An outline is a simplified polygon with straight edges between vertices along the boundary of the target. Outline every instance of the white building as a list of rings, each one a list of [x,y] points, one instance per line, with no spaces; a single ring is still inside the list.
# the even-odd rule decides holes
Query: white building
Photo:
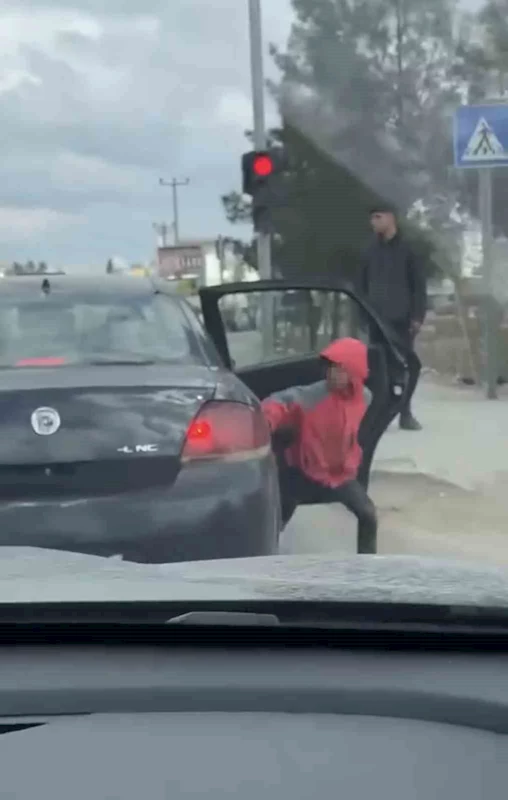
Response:
[[[177,279],[194,281],[200,286],[214,285],[237,280],[254,280],[258,279],[256,271],[246,265],[236,251],[232,240],[219,237],[217,239],[185,240],[176,245],[159,247],[157,251],[157,271],[159,276],[171,280]]]

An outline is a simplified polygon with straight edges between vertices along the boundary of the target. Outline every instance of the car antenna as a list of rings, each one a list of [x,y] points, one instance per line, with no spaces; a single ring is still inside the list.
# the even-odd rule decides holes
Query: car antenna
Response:
[[[43,293],[48,294],[49,294],[51,289],[50,282],[48,278],[44,278],[42,282],[41,288]]]

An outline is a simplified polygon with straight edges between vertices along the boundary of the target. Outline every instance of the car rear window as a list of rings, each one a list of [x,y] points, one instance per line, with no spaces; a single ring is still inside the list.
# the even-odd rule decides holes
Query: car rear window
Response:
[[[165,363],[203,363],[203,355],[180,307],[175,301],[162,295],[102,296],[98,294],[75,295],[54,293],[43,296],[28,297],[4,296],[0,302],[0,367],[59,366],[83,364],[160,362]]]

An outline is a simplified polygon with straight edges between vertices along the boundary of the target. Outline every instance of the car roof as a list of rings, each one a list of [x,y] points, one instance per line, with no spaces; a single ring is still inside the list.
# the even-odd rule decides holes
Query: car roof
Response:
[[[0,296],[27,296],[42,290],[43,281],[49,282],[50,292],[75,295],[96,293],[102,295],[111,295],[117,297],[140,297],[152,295],[157,292],[161,292],[178,302],[178,298],[159,280],[137,276],[109,275],[90,276],[48,275],[41,274],[32,276],[8,276],[0,279]]]

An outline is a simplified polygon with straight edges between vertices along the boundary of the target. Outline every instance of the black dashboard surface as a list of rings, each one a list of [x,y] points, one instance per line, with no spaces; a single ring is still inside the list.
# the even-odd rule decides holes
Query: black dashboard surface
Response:
[[[305,800],[332,797],[418,800],[432,798],[503,798],[508,780],[508,656],[494,655],[288,650],[166,650],[148,647],[106,649],[97,647],[3,649],[0,660],[0,793],[1,800],[103,800],[157,800],[194,796]]]
[[[353,716],[250,713],[100,715],[72,720],[60,720],[46,726],[4,735],[0,752],[2,799],[38,800],[42,797],[54,800],[114,800],[157,800],[201,796],[213,798],[236,797],[246,800],[272,799],[307,800],[312,797],[377,798],[403,799],[456,798],[464,800],[504,797],[508,771],[508,740],[491,733],[424,722]]]

